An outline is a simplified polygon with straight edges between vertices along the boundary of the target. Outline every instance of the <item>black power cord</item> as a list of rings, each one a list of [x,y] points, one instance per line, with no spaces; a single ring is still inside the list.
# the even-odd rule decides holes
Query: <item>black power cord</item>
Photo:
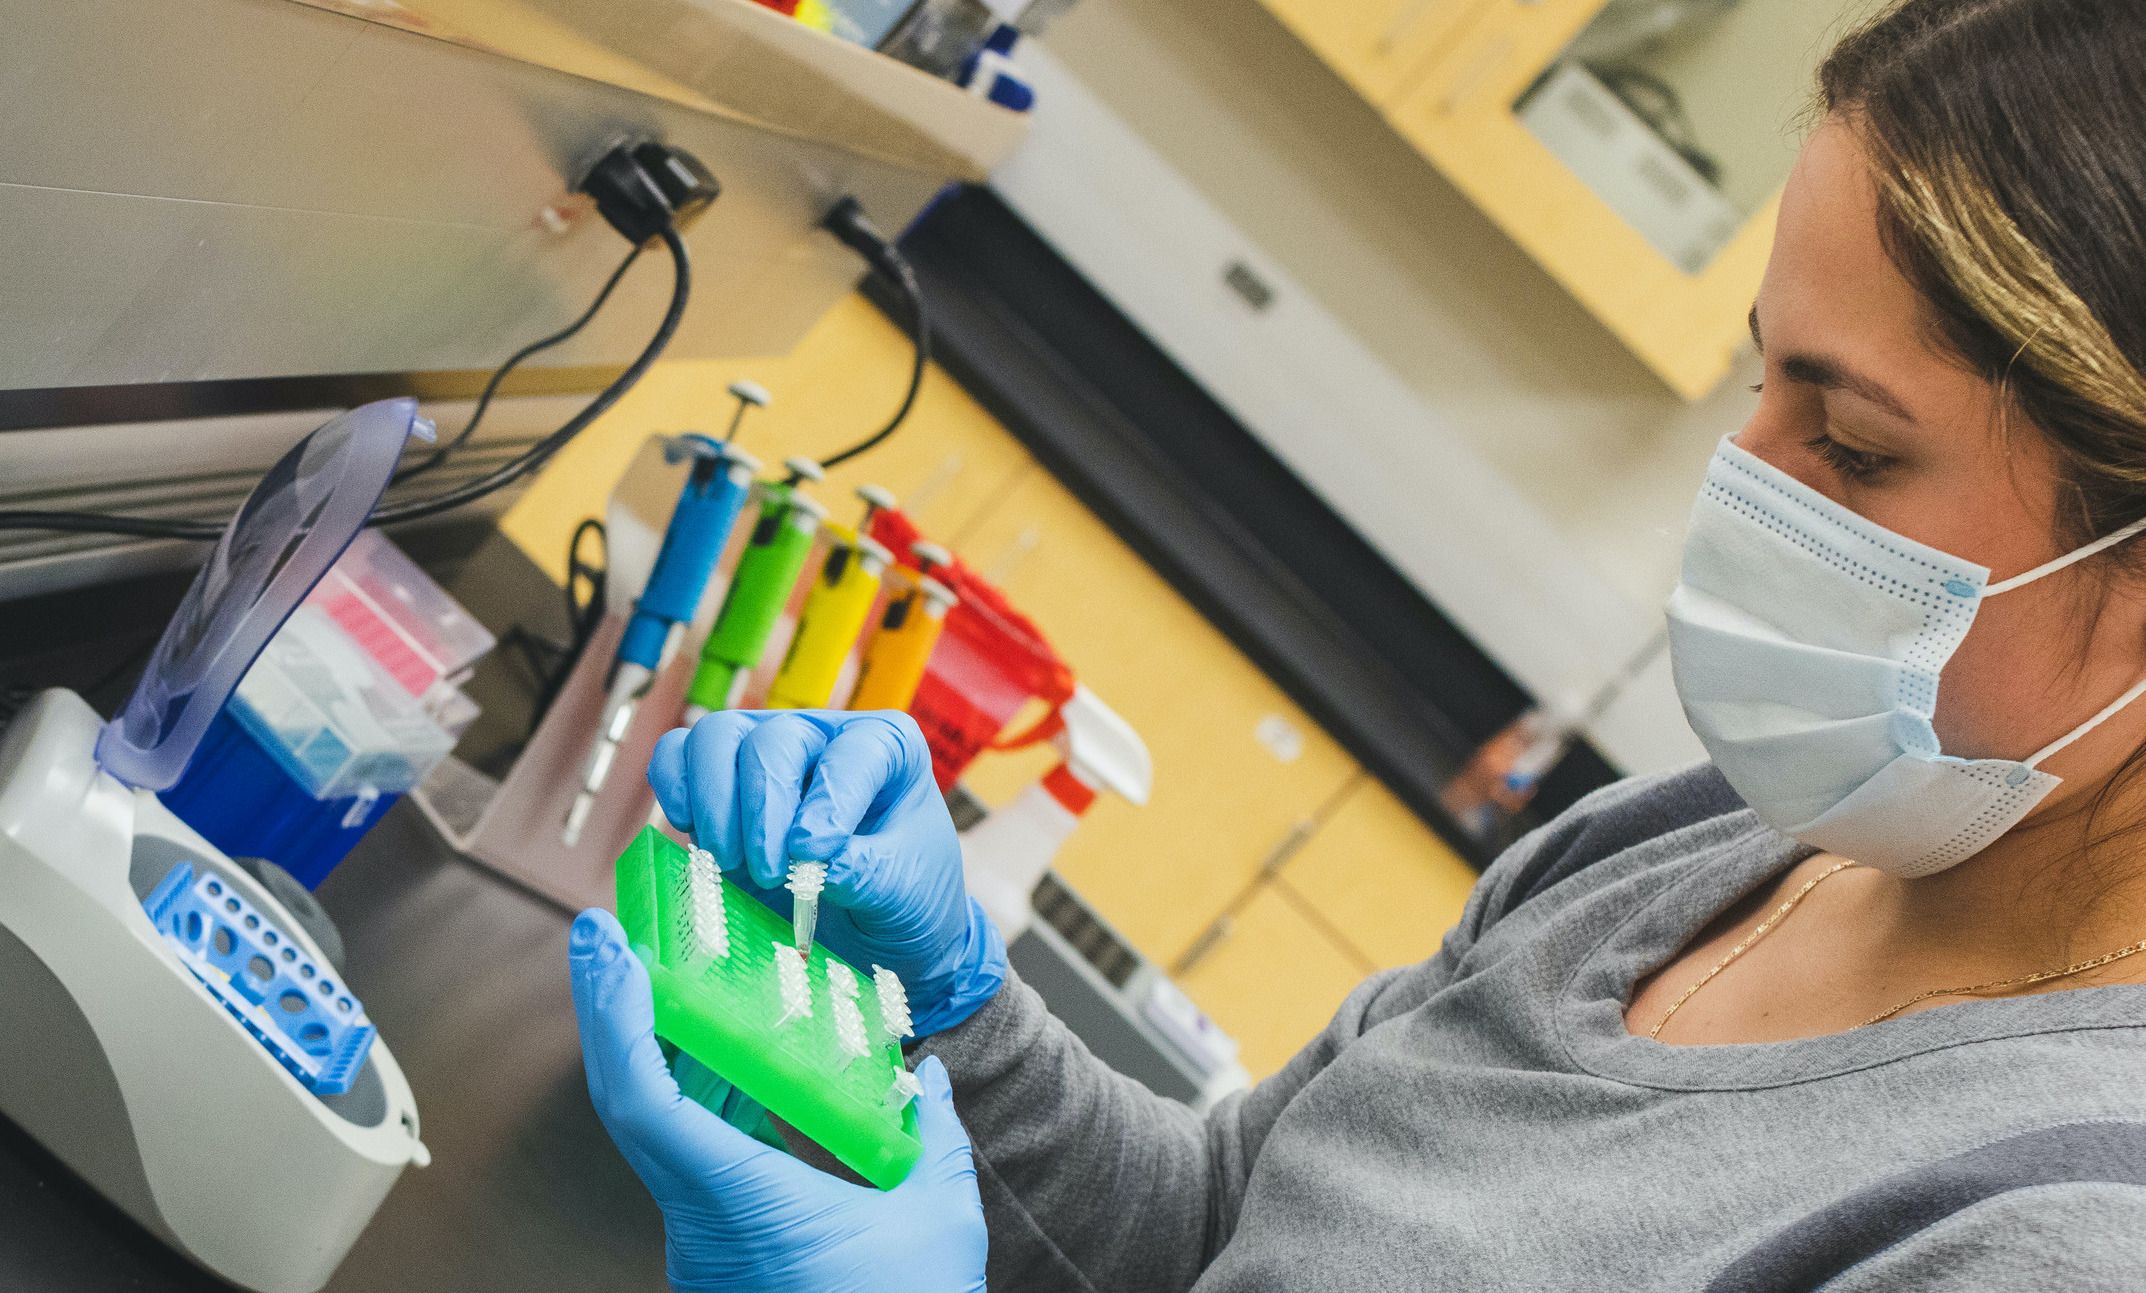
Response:
[[[427,518],[481,499],[533,473],[604,412],[608,411],[653,365],[676,333],[691,293],[690,257],[677,230],[666,227],[655,235],[670,252],[675,270],[672,297],[664,318],[637,358],[568,422],[522,454],[481,477],[445,492],[376,509],[367,524],[382,525]],[[213,542],[227,527],[223,522],[170,520],[79,512],[28,510],[0,510],[0,529],[26,529]]]
[[[481,477],[438,495],[379,508],[373,514],[369,524],[382,525],[427,518],[473,502],[510,485],[543,466],[550,458],[611,407],[646,374],[667,347],[680,325],[690,296],[691,284],[690,257],[680,233],[673,227],[664,226],[657,235],[671,255],[674,277],[670,304],[656,331],[633,362],[569,421],[522,454]]]
[[[876,448],[905,423],[915,406],[930,360],[931,349],[929,317],[922,289],[914,269],[892,241],[871,224],[855,198],[843,198],[823,220],[823,227],[864,259],[871,268],[896,286],[908,307],[912,325],[913,354],[910,375],[904,397],[890,420],[866,439],[818,461],[829,469]]]
[[[131,517],[82,512],[0,509],[0,529],[24,529],[74,533],[108,534],[149,538],[212,541],[223,533],[226,523],[170,520],[146,517]]]
[[[649,242],[661,241],[671,255],[674,271],[673,293],[663,321],[637,358],[567,423],[509,462],[453,490],[376,509],[368,524],[381,525],[428,518],[482,499],[536,471],[633,387],[664,352],[679,326],[691,292],[691,261],[677,226],[713,201],[714,181],[688,157],[651,143],[607,153],[584,187],[598,196],[600,212],[634,245],[581,316],[564,329],[522,348],[495,370],[464,428],[422,460],[398,473],[390,483],[400,483],[439,466],[475,432],[504,378],[524,360],[577,334],[593,320]],[[823,227],[897,288],[909,309],[913,347],[909,377],[902,399],[889,420],[869,437],[820,460],[829,469],[878,447],[905,423],[914,409],[931,359],[931,329],[926,301],[915,271],[893,242],[873,226],[854,197],[841,200],[823,220]],[[0,530],[25,529],[212,542],[224,532],[225,523],[63,511],[0,509]]]
[[[552,668],[543,674],[530,724],[531,736],[585,652],[604,615],[608,566],[608,535],[604,523],[594,518],[585,518],[578,524],[568,543],[566,580],[563,588],[571,638]],[[582,556],[583,539],[592,535],[600,542],[602,554],[597,562],[591,562]]]
[[[596,199],[600,214],[634,246],[583,316],[566,330],[517,352],[494,375],[469,423],[449,442],[397,478],[402,480],[431,468],[469,437],[505,373],[531,354],[564,340],[591,321],[645,246],[661,240],[673,260],[674,282],[669,306],[654,335],[631,364],[564,425],[514,459],[476,479],[439,494],[375,509],[367,524],[380,525],[428,518],[486,497],[535,471],[612,406],[648,372],[676,334],[690,296],[692,266],[679,230],[715,200],[720,185],[690,154],[653,142],[617,145],[595,164],[580,187]],[[0,530],[39,530],[211,542],[223,535],[225,523],[108,515],[88,512],[0,509]]]
[[[524,361],[534,355],[568,341],[586,328],[607,302],[644,249],[636,244],[628,253],[581,315],[565,327],[516,351],[491,374],[465,424],[454,436],[437,447],[421,461],[398,472],[391,481],[391,485],[398,485],[438,467],[471,438],[481,423],[498,389],[506,377]]]

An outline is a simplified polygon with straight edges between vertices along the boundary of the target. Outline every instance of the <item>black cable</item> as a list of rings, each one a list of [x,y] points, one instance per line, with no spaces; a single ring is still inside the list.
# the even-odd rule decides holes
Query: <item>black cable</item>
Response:
[[[466,423],[453,437],[437,447],[421,461],[398,472],[391,480],[391,485],[401,484],[444,463],[448,457],[470,439],[482,421],[500,385],[511,372],[529,357],[570,340],[585,328],[597,315],[641,254],[643,247],[635,245],[627,254],[583,313],[563,329],[519,349],[492,373]]]
[[[922,289],[914,269],[895,244],[872,224],[855,198],[844,198],[824,217],[821,227],[859,255],[873,270],[892,282],[907,303],[912,323],[913,356],[908,386],[898,409],[882,428],[860,442],[820,461],[823,467],[832,468],[877,447],[903,425],[913,410],[930,360],[930,323]]]
[[[592,635],[603,616],[608,574],[608,531],[603,521],[590,517],[578,523],[570,538],[567,556],[566,580],[563,587],[568,621],[572,635],[572,652],[577,655]],[[583,539],[593,534],[601,546],[601,563],[589,563],[581,555]]]
[[[0,529],[26,529],[76,533],[111,534],[138,537],[211,541],[222,535],[224,523],[119,516],[81,512],[29,510],[0,510]]]
[[[690,256],[677,229],[667,226],[658,232],[673,260],[674,282],[669,306],[654,335],[631,364],[571,420],[519,456],[483,476],[438,495],[381,508],[373,513],[370,524],[381,525],[426,518],[474,502],[534,472],[612,406],[646,374],[672,340],[681,322],[690,297],[691,277]]]
[[[367,523],[375,526],[431,517],[483,498],[535,471],[612,406],[645,375],[674,337],[684,313],[691,290],[690,259],[683,240],[674,228],[657,231],[673,259],[674,283],[669,307],[657,330],[634,361],[567,423],[509,462],[476,479],[437,495],[376,509]],[[61,511],[0,510],[0,528],[111,534],[139,537],[212,541],[224,532],[225,523],[168,520]]]
[[[549,670],[539,670],[540,683],[529,727],[532,734],[557,697],[580,660],[603,617],[608,569],[608,533],[602,521],[587,517],[576,526],[569,543],[565,581],[563,587],[571,639]],[[604,554],[601,565],[588,562],[580,555],[584,538],[593,533],[603,545]]]
[[[905,260],[894,254],[891,264],[884,267],[908,304],[913,327],[913,359],[907,387],[902,401],[889,421],[869,437],[833,455],[820,460],[823,467],[829,469],[876,448],[903,425],[913,410],[930,361],[930,326],[923,294],[915,273]]]

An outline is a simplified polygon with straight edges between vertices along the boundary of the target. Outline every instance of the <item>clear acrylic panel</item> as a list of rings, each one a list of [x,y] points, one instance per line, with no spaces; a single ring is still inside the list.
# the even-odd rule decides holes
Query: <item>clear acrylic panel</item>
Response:
[[[340,415],[305,437],[268,471],[216,543],[159,643],[129,703],[102,731],[95,751],[98,763],[127,785],[157,791],[174,785],[210,724],[268,641],[359,532],[382,495],[413,430],[429,438],[429,424],[419,421],[415,399],[377,401]]]

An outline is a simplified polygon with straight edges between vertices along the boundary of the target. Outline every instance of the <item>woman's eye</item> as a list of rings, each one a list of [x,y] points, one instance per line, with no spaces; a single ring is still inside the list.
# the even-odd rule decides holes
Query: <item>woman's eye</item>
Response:
[[[1866,482],[1882,474],[1894,461],[1882,455],[1854,449],[1842,444],[1828,435],[1822,433],[1805,441],[1807,447],[1829,466],[1851,480]]]

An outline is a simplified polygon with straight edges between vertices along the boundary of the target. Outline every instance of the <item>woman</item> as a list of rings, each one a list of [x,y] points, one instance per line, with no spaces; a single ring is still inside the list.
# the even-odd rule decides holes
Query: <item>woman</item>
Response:
[[[2146,548],[2146,369],[2146,7],[2135,0],[1906,0],[1834,51],[1822,71],[1824,113],[1787,184],[1774,255],[1753,315],[1767,376],[1752,419],[1710,466],[1669,613],[1677,687],[1712,763],[1604,790],[1497,861],[1433,960],[1371,979],[1284,1072],[1202,1120],[1103,1070],[1007,971],[997,938],[960,891],[959,853],[913,728],[886,715],[719,715],[665,740],[650,774],[670,819],[763,886],[789,856],[831,859],[832,944],[902,972],[926,1010],[925,1165],[885,1196],[836,1183],[682,1100],[649,1034],[646,979],[607,918],[588,914],[575,927],[575,983],[596,1105],[667,1211],[672,1278],[681,1289],[950,1290],[993,1290],[2094,1289],[2146,1286],[2146,781],[2136,776],[2146,713]]]

